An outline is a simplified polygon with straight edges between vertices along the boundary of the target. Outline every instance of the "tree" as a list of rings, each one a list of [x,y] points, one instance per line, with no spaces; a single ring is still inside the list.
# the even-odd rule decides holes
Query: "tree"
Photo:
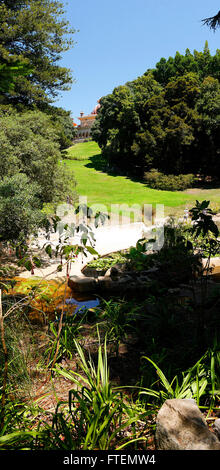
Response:
[[[205,77],[210,76],[220,79],[220,50],[217,48],[216,54],[212,56],[209,49],[208,42],[206,41],[203,51],[199,52],[195,49],[192,54],[189,49],[186,49],[184,56],[177,51],[174,57],[169,57],[168,59],[162,58],[151,71],[156,81],[158,81],[162,86],[166,86],[174,77],[180,76],[190,72],[195,73],[199,76],[200,80],[203,81]],[[148,74],[149,70],[145,73]]]
[[[63,52],[67,51],[73,43],[72,38],[74,31],[69,28],[69,23],[63,18],[64,12],[62,2],[55,0],[0,0],[0,57],[10,64],[13,61],[24,61],[32,72],[25,76],[18,75],[14,81],[14,88],[10,95],[3,93],[3,103],[9,102],[17,105],[20,103],[30,106],[36,104],[39,106],[46,102],[52,102],[56,97],[59,91],[67,90],[72,82],[72,78],[70,70],[58,64]]]
[[[0,181],[7,177],[11,177],[19,173],[23,173],[27,176],[30,183],[36,183],[38,186],[38,197],[41,204],[48,202],[55,202],[60,200],[64,200],[69,191],[69,177],[59,163],[62,157],[58,140],[55,130],[50,117],[39,111],[34,111],[21,114],[17,113],[0,118]]]
[[[210,29],[214,30],[215,31],[220,25],[220,9],[219,11],[215,16],[203,19],[202,21],[203,23],[204,24],[210,27]]]
[[[73,140],[77,133],[76,129],[73,124],[73,120],[71,117],[71,112],[58,107],[46,105],[44,108],[44,112],[51,117],[51,121],[54,125],[61,151],[64,150],[71,146],[73,142]]]
[[[161,89],[160,85],[153,79],[152,75],[150,75],[140,77],[132,82],[128,82],[125,86],[120,86],[114,89],[112,94],[110,94],[100,100],[100,109],[92,131],[93,139],[97,141],[102,150],[103,156],[108,160],[110,167],[119,168],[123,173],[128,173],[132,172],[138,174],[142,173],[143,169],[143,158],[142,154],[136,154],[131,150],[134,143],[134,137],[137,133],[142,131],[145,120],[145,105],[148,99],[153,95],[158,93]]]
[[[212,77],[207,77],[202,84],[199,98],[196,103],[196,110],[202,117],[200,126],[198,130],[197,143],[197,148],[194,150],[197,152],[200,163],[200,170],[202,174],[215,177],[220,175],[220,97],[220,82]]]
[[[11,177],[7,177],[0,181],[0,217],[1,221],[0,228],[0,241],[3,242],[7,241],[20,242],[26,240],[27,236],[39,227],[44,225],[45,217],[42,212],[38,195],[39,191],[39,186],[35,183],[31,183],[26,175],[20,173]]]
[[[0,61],[0,93],[8,93],[12,92],[15,86],[15,82],[17,77],[23,76],[30,74],[30,68],[23,62],[19,62],[18,60],[11,63],[9,63],[1,58]]]
[[[133,81],[114,89],[112,93],[102,98],[100,102],[101,106],[93,130],[93,137],[101,148],[103,157],[108,161],[109,165],[124,174],[143,178],[144,174],[154,169],[167,175],[194,174],[207,175],[215,177],[219,174],[219,90],[220,68],[220,49],[212,56],[206,41],[203,52],[194,51],[193,55],[188,49],[184,56],[177,52],[174,58],[162,59],[156,65],[155,69],[149,70],[142,76]]]
[[[188,164],[190,148],[194,140],[194,129],[199,115],[193,110],[197,98],[199,94],[198,77],[190,73],[169,82],[159,95],[153,95],[147,102],[145,106],[145,124],[142,132],[135,135],[132,150],[135,151],[136,156],[142,154],[143,170],[147,171],[153,167],[167,174],[176,174],[188,172]]]

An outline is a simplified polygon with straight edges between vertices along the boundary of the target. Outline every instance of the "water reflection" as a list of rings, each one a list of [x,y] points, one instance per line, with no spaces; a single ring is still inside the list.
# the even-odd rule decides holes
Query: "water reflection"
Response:
[[[82,313],[86,311],[88,309],[96,308],[99,304],[99,299],[92,299],[80,301],[78,301],[74,298],[69,298],[68,300],[67,298],[65,303],[68,305],[72,305],[76,308],[74,310],[74,314],[75,314],[80,311],[80,313]]]

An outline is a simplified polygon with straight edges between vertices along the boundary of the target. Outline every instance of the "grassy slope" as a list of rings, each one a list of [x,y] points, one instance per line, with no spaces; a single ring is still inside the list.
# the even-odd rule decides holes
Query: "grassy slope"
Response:
[[[165,204],[165,213],[169,214],[182,212],[185,206],[191,207],[196,199],[202,200],[207,199],[213,201],[213,207],[220,206],[220,193],[219,189],[209,190],[204,191],[196,190],[182,192],[162,191],[152,189],[139,182],[133,181],[123,176],[114,176],[103,172],[101,167],[100,150],[98,146],[95,142],[88,142],[74,145],[68,149],[69,159],[65,160],[65,165],[73,170],[77,181],[77,193],[87,197],[88,204],[105,204],[108,210],[112,204],[127,204],[130,206],[134,204],[153,204]]]

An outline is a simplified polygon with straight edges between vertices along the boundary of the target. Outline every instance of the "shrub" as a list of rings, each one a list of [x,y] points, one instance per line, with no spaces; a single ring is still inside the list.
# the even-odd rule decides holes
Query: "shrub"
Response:
[[[26,239],[28,235],[39,227],[44,225],[46,219],[44,215],[41,211],[39,196],[39,185],[33,182],[30,182],[28,178],[25,174],[19,173],[10,177],[5,177],[0,183],[0,218],[1,222],[0,229],[0,241],[19,241]]]
[[[62,158],[59,143],[59,137],[56,132],[56,128],[52,125],[49,117],[44,113],[36,111],[19,114],[17,113],[12,116],[4,116],[0,118],[0,173],[1,179],[22,173],[26,175],[30,183],[34,183],[38,185],[38,197],[41,203],[64,200],[69,193],[69,184],[70,176],[59,162]]]
[[[192,186],[194,182],[194,176],[193,174],[189,174],[183,175],[185,174],[175,175],[166,175],[162,173],[157,171],[156,169],[153,169],[148,172],[145,173],[144,178],[148,186],[149,186],[154,189],[174,191],[180,190],[184,190]]]
[[[106,271],[113,266],[118,263],[125,263],[127,260],[127,258],[121,254],[119,253],[117,253],[111,256],[100,258],[102,257],[100,257],[89,262],[87,266],[90,268],[93,268],[99,270],[104,270]]]

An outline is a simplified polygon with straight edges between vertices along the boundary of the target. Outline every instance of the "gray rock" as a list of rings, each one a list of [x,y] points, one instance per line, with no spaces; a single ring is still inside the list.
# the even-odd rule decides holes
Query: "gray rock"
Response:
[[[71,276],[68,281],[68,286],[75,292],[85,293],[90,292],[95,292],[97,287],[97,280],[92,277],[78,276]]]
[[[158,413],[156,423],[156,445],[158,450],[220,450],[220,443],[214,433],[210,431],[203,416],[198,407],[195,401],[184,399],[170,399],[165,402]]]
[[[122,293],[129,288],[129,282],[132,280],[127,276],[120,277],[118,278],[112,279],[112,277],[110,276],[105,275],[98,278],[97,283],[98,281],[98,286],[101,291],[107,291],[113,294],[120,293]]]
[[[91,277],[98,278],[99,276],[103,276],[105,274],[106,270],[102,269],[98,269],[91,267],[87,266],[82,269],[82,271],[83,275],[87,277]]]
[[[213,427],[213,429],[218,439],[220,440],[220,419],[216,419],[212,427]]]
[[[98,285],[101,290],[107,290],[112,288],[113,282],[110,276],[108,275],[104,275],[106,276],[102,276],[98,277],[97,281]]]

